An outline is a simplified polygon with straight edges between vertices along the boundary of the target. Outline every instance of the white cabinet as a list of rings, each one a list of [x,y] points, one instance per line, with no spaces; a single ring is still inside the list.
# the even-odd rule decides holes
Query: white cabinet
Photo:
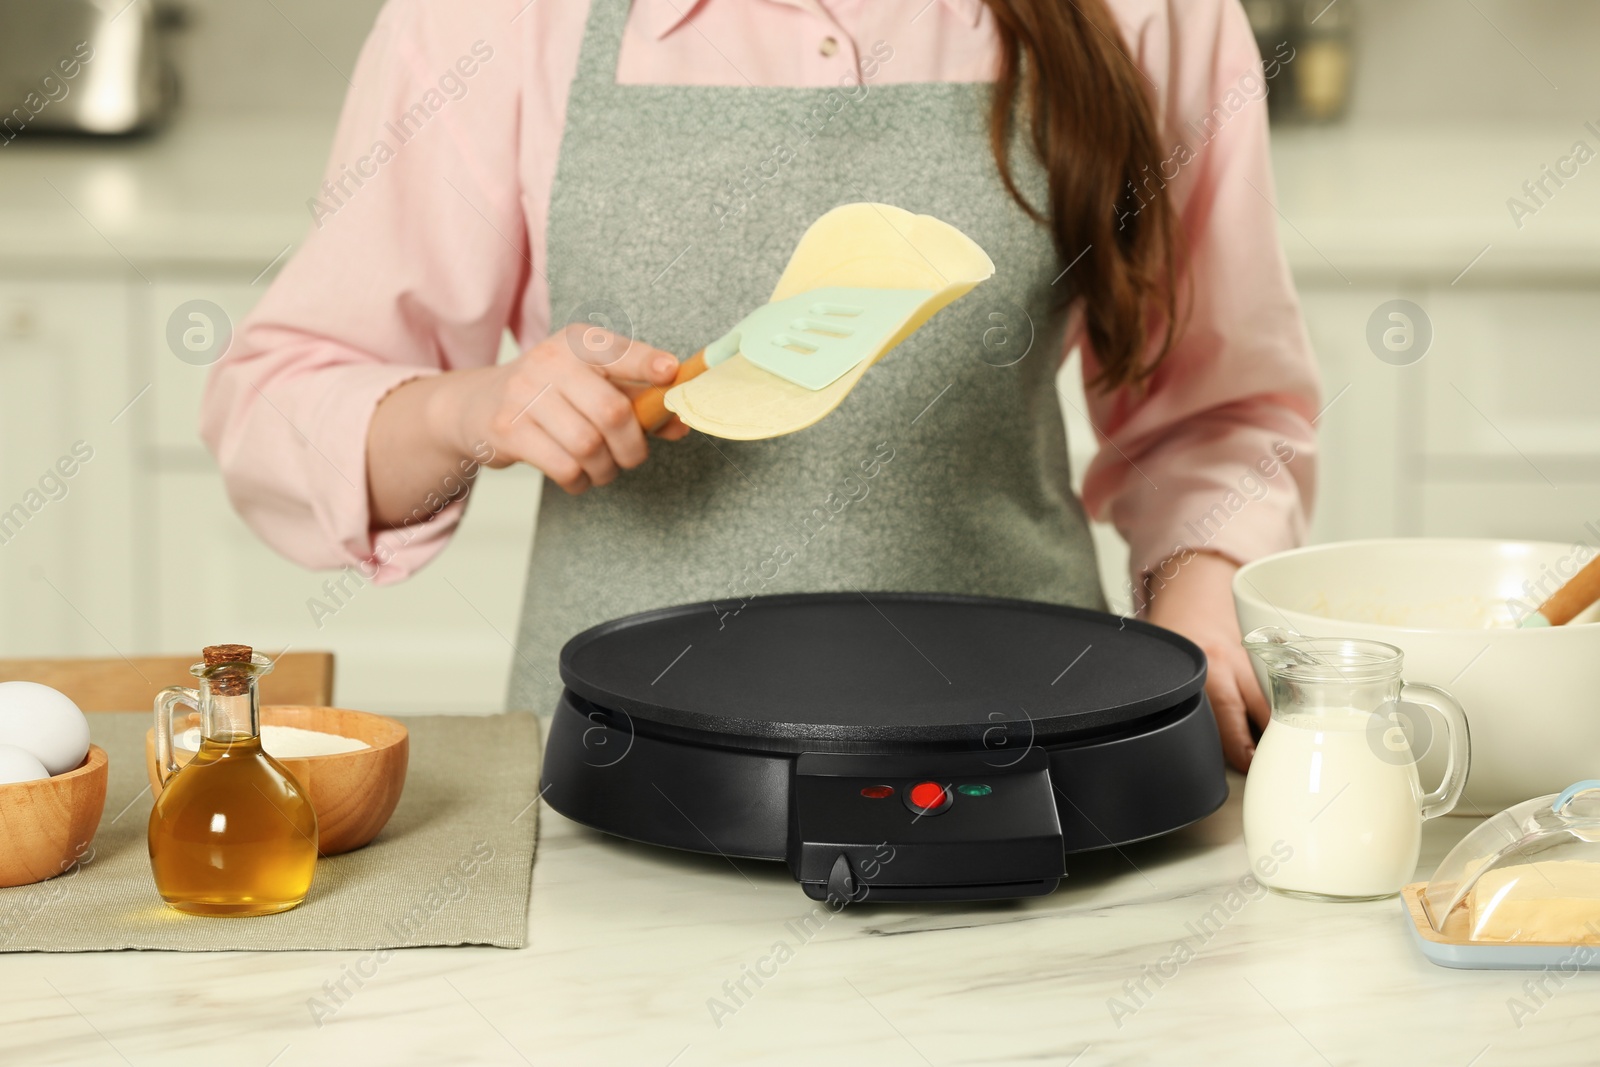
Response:
[[[1590,477],[1600,474],[1600,363],[1594,336],[1600,324],[1600,292],[1551,287],[1538,290],[1436,291],[1427,295],[1425,307],[1433,321],[1437,341],[1424,366],[1423,416],[1428,428],[1426,452],[1431,457],[1480,460],[1487,477],[1542,481],[1540,460],[1570,467],[1568,460],[1583,460],[1593,467]]]
[[[201,279],[162,278],[139,293],[144,330],[140,350],[149,380],[154,383],[148,417],[150,426],[149,443],[162,461],[183,464],[205,456],[198,429],[200,405],[209,367],[184,360],[174,353],[168,341],[168,323],[175,315],[191,329],[196,325],[179,311],[192,301],[207,301],[223,309],[228,323],[211,323],[213,329],[235,327],[263,294],[268,280],[251,285],[247,277],[232,282],[211,276]]]
[[[1318,420],[1318,489],[1312,524],[1312,539],[1322,541],[1389,536],[1399,531],[1407,497],[1408,429],[1405,413],[1418,387],[1417,366],[1394,366],[1376,358],[1365,342],[1366,323],[1373,310],[1397,294],[1372,290],[1342,288],[1338,290],[1305,289],[1301,291],[1302,308],[1322,379],[1322,412]]]
[[[1573,542],[1600,538],[1584,524],[1600,522],[1600,418],[1592,399],[1600,390],[1600,368],[1590,338],[1600,314],[1600,294],[1581,288],[1457,288],[1441,284],[1407,290],[1306,288],[1301,293],[1306,320],[1324,377],[1326,411],[1320,422],[1320,493],[1313,535],[1319,541],[1390,535],[1515,538]],[[1366,343],[1367,319],[1381,304],[1398,297],[1415,301],[1430,320],[1434,340],[1424,358],[1398,367],[1379,360]]]
[[[1423,432],[1418,461],[1417,529],[1420,533],[1600,542],[1600,412],[1594,400],[1600,393],[1600,359],[1596,358],[1593,333],[1600,320],[1600,295],[1592,290],[1551,286],[1540,290],[1438,291],[1426,303],[1438,339],[1425,364],[1420,404]]]
[[[119,655],[143,646],[129,580],[142,546],[130,520],[145,487],[139,476],[133,428],[139,407],[149,399],[129,357],[129,295],[122,284],[0,280],[0,651],[0,655]]]

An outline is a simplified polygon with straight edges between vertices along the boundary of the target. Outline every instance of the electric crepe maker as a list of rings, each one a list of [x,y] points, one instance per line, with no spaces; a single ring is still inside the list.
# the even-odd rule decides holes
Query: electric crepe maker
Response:
[[[811,899],[906,901],[999,899],[1049,894],[1065,875],[1067,854],[1121,845],[1171,832],[1213,813],[1227,797],[1220,741],[1204,690],[1207,663],[1198,646],[1163,628],[1109,614],[1027,601],[947,595],[851,592],[773,596],[657,609],[596,626],[572,638],[560,653],[562,692],[551,722],[540,788],[556,812],[599,831],[645,843],[716,855],[785,862]]]

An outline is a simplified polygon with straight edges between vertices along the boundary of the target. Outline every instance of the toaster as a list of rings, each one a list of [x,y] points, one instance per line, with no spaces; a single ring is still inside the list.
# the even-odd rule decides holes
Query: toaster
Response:
[[[140,132],[159,123],[169,112],[176,98],[176,79],[164,41],[164,30],[173,17],[150,0],[0,0],[0,148],[29,130],[112,135]]]

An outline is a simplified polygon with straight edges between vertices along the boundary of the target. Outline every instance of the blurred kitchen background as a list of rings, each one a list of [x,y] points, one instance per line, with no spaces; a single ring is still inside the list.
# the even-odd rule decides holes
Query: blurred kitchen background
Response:
[[[139,136],[0,135],[0,513],[24,503],[26,524],[0,528],[0,656],[182,653],[219,641],[245,640],[264,650],[331,648],[337,655],[339,703],[397,711],[477,711],[501,706],[540,483],[530,470],[491,473],[480,482],[457,542],[425,571],[398,587],[337,589],[271,554],[233,513],[195,427],[208,339],[184,349],[190,301],[210,301],[237,323],[302,238],[346,83],[380,0],[196,0],[153,8],[138,0],[0,0],[0,90],[9,109],[86,35],[97,49],[73,95],[45,107],[38,118],[105,131],[147,120]],[[1600,367],[1593,334],[1600,307],[1600,163],[1585,164],[1530,202],[1524,188],[1583,142],[1600,151],[1600,4],[1589,0],[1246,0],[1265,56],[1290,56],[1270,82],[1280,228],[1324,374],[1322,486],[1314,533],[1318,540],[1397,535],[1489,536],[1594,543],[1600,539]],[[1095,447],[1071,366],[1062,378],[1070,431],[1080,462]],[[1127,605],[1124,553],[1113,532],[1100,530],[1106,586],[1115,607]],[[93,454],[67,478],[46,476],[79,442]],[[171,67],[138,59],[155,41]],[[1508,197],[1537,208],[1514,220]]]

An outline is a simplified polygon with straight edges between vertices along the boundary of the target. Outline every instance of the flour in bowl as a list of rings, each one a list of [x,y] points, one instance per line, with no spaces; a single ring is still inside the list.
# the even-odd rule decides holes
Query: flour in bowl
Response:
[[[1347,590],[1333,596],[1319,591],[1303,609],[1306,613],[1333,620],[1414,629],[1496,629],[1515,628],[1519,620],[1506,600],[1474,595],[1465,595],[1406,603],[1386,588]]]
[[[281,758],[299,758],[328,755],[356,751],[371,747],[365,741],[340,735],[288,726],[265,724],[262,728],[262,747],[270,755]],[[174,743],[177,749],[191,752],[198,751],[201,741],[200,727],[192,727],[176,735]]]

